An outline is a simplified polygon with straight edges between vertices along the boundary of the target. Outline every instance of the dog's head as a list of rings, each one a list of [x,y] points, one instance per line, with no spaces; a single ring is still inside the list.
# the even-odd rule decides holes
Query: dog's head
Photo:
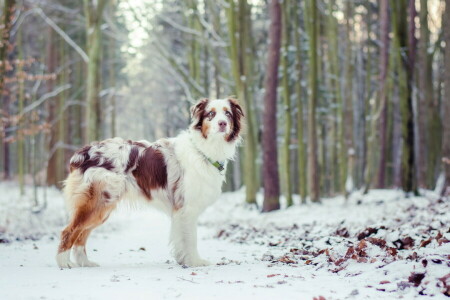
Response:
[[[236,99],[230,98],[225,99],[218,99],[216,100],[202,99],[193,106],[191,108],[191,114],[192,120],[191,129],[200,131],[203,138],[207,139],[210,135],[222,135],[227,142],[232,142],[237,140],[241,131],[242,119],[244,116],[243,111]]]

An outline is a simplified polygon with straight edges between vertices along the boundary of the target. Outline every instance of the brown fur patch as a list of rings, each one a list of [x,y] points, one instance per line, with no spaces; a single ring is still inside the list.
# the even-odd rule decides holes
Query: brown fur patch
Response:
[[[130,152],[127,164],[125,171],[125,173],[126,173],[135,166],[137,158],[139,154],[139,148],[134,146],[133,146],[130,151]]]
[[[209,102],[209,99],[201,99],[196,105],[191,108],[191,112],[192,118],[197,120],[193,128],[197,130],[202,131],[202,127],[203,121],[204,120],[206,116],[205,115],[206,108]]]
[[[80,155],[84,158],[81,160],[70,164],[70,168],[71,172],[76,169],[79,169],[83,173],[88,169],[92,167],[99,167],[103,168],[107,170],[111,170],[114,168],[113,163],[109,160],[105,158],[102,160],[101,158],[102,152],[96,151],[96,156],[92,157],[89,155],[89,151],[93,147],[89,145],[82,148],[75,153]],[[102,143],[97,144],[102,146]]]
[[[148,147],[144,144],[140,142],[134,142],[131,144],[139,147],[147,148]]]
[[[105,205],[102,200],[106,192],[103,191],[104,184],[100,182],[94,182],[84,189],[79,192],[77,185],[81,178],[79,173],[73,173],[68,176],[65,192],[67,198],[68,196],[70,204],[73,208],[72,218],[68,226],[61,232],[61,241],[58,250],[59,253],[70,249],[75,244],[84,246],[91,230],[100,225],[104,222],[116,205],[115,204]]]
[[[75,163],[71,163],[70,166],[70,170],[71,172],[76,169],[80,168],[84,161],[90,160],[89,159],[90,157],[88,152],[91,148],[91,146],[89,145],[87,145],[77,151],[76,150],[76,154],[83,156],[84,159]]]
[[[239,134],[240,133],[242,124],[241,123],[241,118],[245,116],[241,107],[238,103],[236,99],[230,98],[229,99],[232,116],[231,123],[232,121],[231,127],[232,129],[226,140],[229,142],[233,141],[238,138]]]
[[[132,173],[135,178],[138,185],[141,189],[144,195],[149,199],[151,199],[151,190],[159,188],[165,188],[167,185],[167,169],[163,154],[158,150],[157,150],[152,147],[148,147],[138,159],[136,169]]]
[[[204,120],[202,124],[201,129],[202,136],[206,139],[208,135],[210,124]]]

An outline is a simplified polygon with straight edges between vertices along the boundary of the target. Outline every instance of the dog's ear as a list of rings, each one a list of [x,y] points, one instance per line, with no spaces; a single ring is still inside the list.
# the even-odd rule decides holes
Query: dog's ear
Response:
[[[239,119],[242,117],[244,117],[244,114],[242,109],[238,102],[238,100],[233,98],[229,98],[228,100],[230,103],[230,104],[232,111],[233,115],[236,114]]]
[[[201,130],[202,125],[204,117],[204,113],[209,102],[209,99],[205,98],[203,98],[190,108],[191,113],[192,125],[193,129]]]
[[[232,123],[233,123],[232,127],[232,131],[228,137],[227,139],[229,142],[233,141],[238,138],[242,127],[241,118],[244,117],[243,109],[242,109],[237,100],[237,99],[232,98],[228,98],[228,100],[230,104],[232,115]]]
[[[208,105],[209,99],[205,98],[201,99],[195,104],[196,105],[191,106],[190,110],[192,119],[199,118],[205,110],[207,105]]]

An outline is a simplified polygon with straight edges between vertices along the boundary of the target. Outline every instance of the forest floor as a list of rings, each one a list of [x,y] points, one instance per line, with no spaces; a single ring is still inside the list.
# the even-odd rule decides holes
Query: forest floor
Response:
[[[31,189],[27,189],[26,197],[18,197],[18,187],[12,183],[0,183],[0,299],[158,299],[162,298],[199,299],[318,299],[447,299],[450,294],[450,204],[448,200],[440,200],[427,193],[427,197],[404,197],[402,192],[390,190],[374,190],[364,197],[356,193],[347,201],[340,197],[322,200],[322,204],[298,205],[272,213],[262,214],[255,208],[244,204],[242,191],[225,194],[201,216],[199,224],[199,249],[202,256],[214,263],[207,267],[187,268],[177,265],[170,255],[168,246],[169,222],[167,217],[152,209],[120,210],[111,217],[107,223],[94,232],[88,243],[88,257],[101,265],[97,268],[58,269],[55,259],[59,233],[66,220],[61,193],[53,189],[47,189],[47,208],[39,213],[32,213],[30,203]]]

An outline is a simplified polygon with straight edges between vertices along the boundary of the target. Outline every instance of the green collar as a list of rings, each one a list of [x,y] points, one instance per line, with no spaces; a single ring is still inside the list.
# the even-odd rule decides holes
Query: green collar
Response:
[[[215,161],[215,162],[209,158],[205,156],[210,163],[219,170],[220,174],[224,169],[224,162]]]
[[[197,146],[191,138],[191,141],[194,147],[202,156],[216,168],[217,168],[220,174],[223,175],[225,175],[221,172],[224,171],[224,167],[225,163],[226,162],[214,161],[205,155]]]

